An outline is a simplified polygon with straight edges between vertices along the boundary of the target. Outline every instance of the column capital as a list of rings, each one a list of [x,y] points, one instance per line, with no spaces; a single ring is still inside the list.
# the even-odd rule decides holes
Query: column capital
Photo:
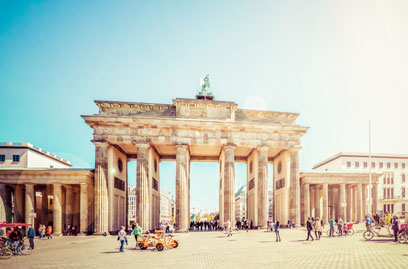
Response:
[[[108,146],[108,142],[105,140],[91,140],[92,143],[96,146]]]
[[[223,149],[235,149],[236,145],[234,144],[227,144],[223,146]]]
[[[188,149],[189,147],[189,145],[187,144],[175,144],[175,147],[178,148],[184,148]]]
[[[269,150],[270,147],[266,146],[259,146],[255,148],[259,151],[265,151]]]

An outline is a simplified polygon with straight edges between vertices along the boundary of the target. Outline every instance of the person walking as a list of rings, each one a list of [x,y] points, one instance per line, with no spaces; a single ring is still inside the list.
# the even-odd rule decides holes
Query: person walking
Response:
[[[400,224],[398,216],[394,216],[393,219],[392,230],[393,228],[394,234],[394,239],[395,237],[394,241],[397,242],[398,240],[398,235],[400,227]]]
[[[36,232],[35,231],[30,224],[29,226],[28,224],[29,229],[28,232],[28,236],[30,244],[31,249],[34,249],[34,237],[36,236]]]
[[[135,237],[136,243],[136,248],[138,244],[137,243],[137,238],[141,233],[142,235],[142,228],[137,224],[139,223],[136,223],[133,230],[133,233]]]
[[[50,224],[46,230],[47,239],[51,239],[50,238],[52,239],[52,227]]]
[[[281,240],[279,230],[280,230],[280,226],[279,228],[280,224],[278,220],[273,226],[274,226],[274,229],[276,237],[276,242],[280,242]]]
[[[307,232],[308,230],[307,239],[305,240],[309,240],[309,236],[313,242],[314,241],[314,237],[313,239],[311,232],[313,229],[312,221],[310,217],[308,217],[307,224]]]
[[[40,223],[38,231],[39,235],[39,238],[42,239],[44,238],[43,231],[44,228],[42,223],[41,225]]]
[[[123,226],[121,226],[121,230],[118,233],[118,240],[119,240],[121,245],[120,246],[120,252],[124,252],[124,247],[127,239],[126,236],[125,227]]]
[[[315,220],[314,227],[315,235],[317,240],[321,240],[320,239],[322,232],[321,221],[320,223],[319,217],[316,217],[316,222]]]
[[[340,238],[343,234],[343,227],[344,223],[341,217],[338,222],[338,228],[339,236]]]
[[[335,222],[333,218],[331,218],[329,224],[330,233],[329,231],[329,237],[333,237],[334,235],[334,224]]]
[[[231,223],[229,219],[224,225],[226,227],[227,237],[228,237],[232,236],[231,225]]]

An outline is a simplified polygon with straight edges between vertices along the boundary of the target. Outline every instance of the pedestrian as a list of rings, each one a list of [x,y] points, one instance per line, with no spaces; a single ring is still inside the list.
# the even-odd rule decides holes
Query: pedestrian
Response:
[[[321,220],[321,227],[323,231],[324,229],[324,222],[322,218]]]
[[[309,240],[309,236],[313,242],[314,241],[314,237],[313,239],[311,232],[313,230],[312,221],[310,217],[308,217],[307,224],[307,232],[308,230],[307,239],[305,240]]]
[[[124,252],[124,247],[127,240],[126,236],[125,227],[123,226],[121,226],[121,229],[118,233],[118,238],[116,238],[120,241],[121,245],[120,248],[120,252]]]
[[[142,235],[142,229],[138,224],[137,222],[134,226],[133,233],[135,237],[136,243],[136,248],[137,246],[137,238],[141,233]]]
[[[231,225],[231,223],[229,219],[224,225],[226,229],[227,234],[227,238],[228,237],[232,236]]]
[[[38,230],[39,238],[42,239],[44,238],[43,233],[43,228],[44,230],[43,224],[40,224]]]
[[[392,228],[394,232],[394,236],[395,240],[393,241],[397,242],[398,240],[398,235],[400,227],[400,225],[399,221],[398,216],[394,216],[393,219],[393,223]]]
[[[292,220],[288,219],[288,228],[292,229],[291,228],[291,221]]]
[[[372,221],[369,215],[366,215],[365,221],[366,225],[366,229],[368,232],[371,228],[371,225]]]
[[[50,224],[46,230],[47,239],[52,239],[52,227]]]
[[[317,240],[321,240],[320,239],[322,232],[321,221],[320,223],[319,217],[316,217],[316,222],[315,220],[314,227],[315,235]]]
[[[36,236],[36,232],[35,231],[30,224],[29,226],[28,224],[29,229],[28,232],[28,236],[30,244],[31,249],[34,249],[34,237]]]
[[[334,235],[334,224],[335,222],[333,218],[331,218],[329,224],[330,233],[329,231],[329,237],[333,237]]]
[[[15,232],[14,231],[14,229],[12,226],[7,232],[6,234],[7,238],[11,239],[10,238],[11,233]]]
[[[340,238],[343,234],[343,225],[344,223],[341,217],[338,222],[338,226],[339,236]]]
[[[280,228],[280,226],[279,228],[280,224],[278,220],[274,225],[274,227],[276,238],[276,242],[280,242],[281,240],[279,232]]]

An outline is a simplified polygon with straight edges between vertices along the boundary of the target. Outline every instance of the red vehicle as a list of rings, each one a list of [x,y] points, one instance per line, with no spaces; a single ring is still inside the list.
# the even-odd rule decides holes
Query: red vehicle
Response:
[[[354,233],[353,225],[356,223],[352,222],[349,222],[351,223],[345,223],[344,226],[344,235],[353,235]]]
[[[400,229],[398,233],[398,239],[399,243],[408,243],[408,224],[401,224],[400,227]]]

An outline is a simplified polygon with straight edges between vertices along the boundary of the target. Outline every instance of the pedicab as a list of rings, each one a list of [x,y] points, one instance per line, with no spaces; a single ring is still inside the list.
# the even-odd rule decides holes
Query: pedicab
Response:
[[[400,227],[400,229],[398,233],[398,239],[399,243],[408,243],[408,224],[401,224]]]
[[[156,248],[159,251],[163,251],[165,247],[166,248],[177,248],[179,243],[178,240],[173,239],[173,235],[164,235],[164,231],[162,230],[155,230],[155,234],[150,234],[139,235],[137,238],[137,244],[140,248],[140,249],[144,250],[150,247]]]
[[[345,223],[343,226],[343,235],[347,236],[348,235],[353,235],[354,233],[353,224],[354,226],[355,222],[351,222],[349,223]],[[334,226],[333,232],[333,236],[338,236],[338,226],[336,223]],[[330,234],[330,227],[327,231],[327,236],[331,235]]]
[[[27,255],[31,254],[31,248],[28,246],[24,244],[24,240],[20,240],[15,243],[13,243],[6,237],[1,237],[0,240],[0,258],[5,259],[9,258],[14,254],[20,254]],[[10,227],[20,227],[27,226],[30,224],[24,223],[9,223],[1,222],[0,224],[0,228]]]
[[[367,230],[363,233],[363,236],[366,241],[371,240],[374,236],[381,237],[386,237],[390,238],[394,236],[393,235],[389,233],[388,229],[385,226],[386,232],[386,234],[385,234],[381,232],[382,226],[380,225],[376,225],[372,226]]]

